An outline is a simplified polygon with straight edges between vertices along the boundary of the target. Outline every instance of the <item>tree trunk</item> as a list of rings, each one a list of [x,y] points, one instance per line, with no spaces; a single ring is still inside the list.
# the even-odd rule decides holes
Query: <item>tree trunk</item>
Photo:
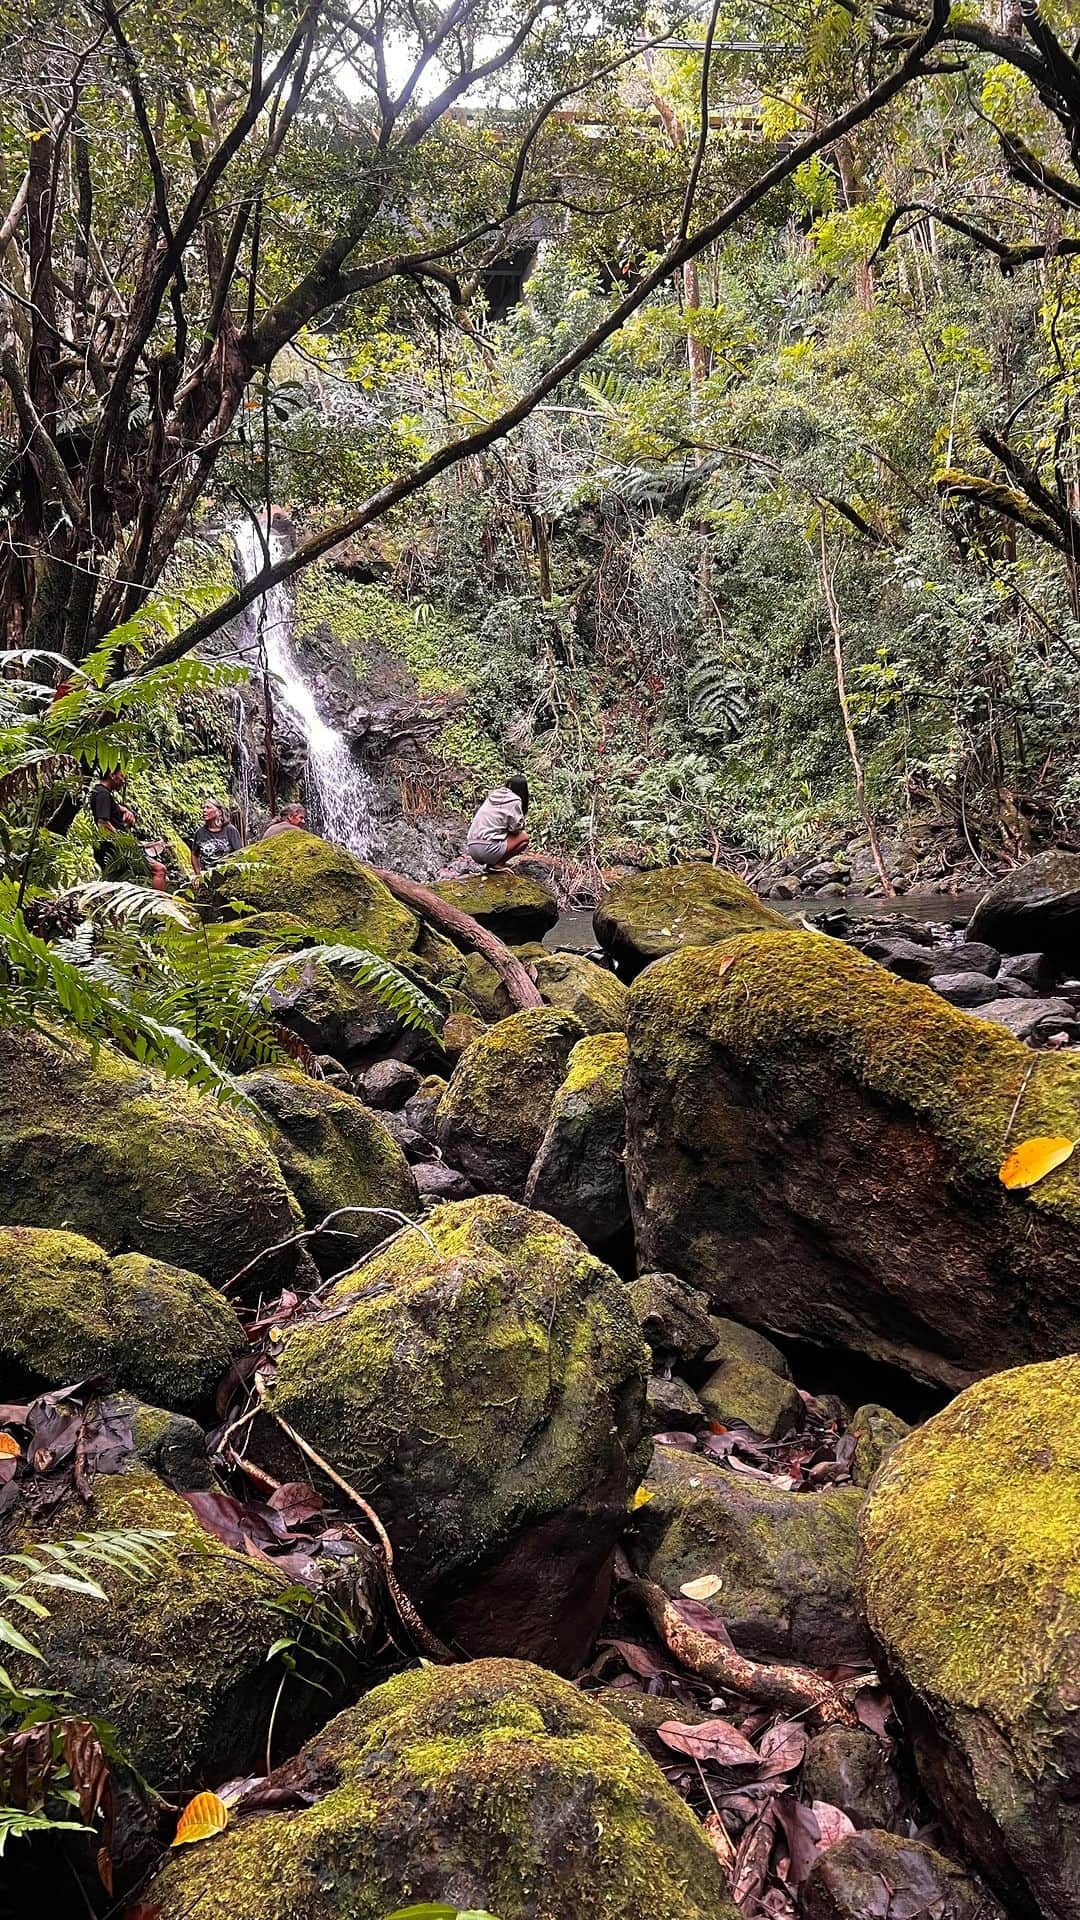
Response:
[[[420,884],[387,870],[374,868],[374,873],[395,897],[423,916],[459,946],[477,952],[494,967],[516,1010],[526,1010],[544,1006],[542,996],[522,964],[496,936],[472,918]]]

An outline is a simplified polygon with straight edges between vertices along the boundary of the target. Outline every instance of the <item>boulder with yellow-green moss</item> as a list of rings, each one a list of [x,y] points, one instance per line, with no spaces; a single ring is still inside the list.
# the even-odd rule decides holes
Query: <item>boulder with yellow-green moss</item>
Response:
[[[646,1352],[622,1283],[562,1225],[498,1195],[442,1205],[327,1294],[325,1316],[299,1324],[284,1340],[268,1404],[343,1476],[368,1494],[390,1532],[401,1581],[449,1640],[470,1652],[515,1651],[568,1670],[584,1655],[604,1611],[613,1545],[648,1454],[645,1432]]]
[[[836,940],[792,931],[739,936],[720,947],[685,950],[649,970],[632,988],[627,1081],[628,1178],[641,1259],[708,1291],[713,1306],[762,1328],[860,1352],[955,1388],[984,1370],[1080,1346],[1080,1157],[1074,1157],[1029,1190],[1007,1191],[998,1178],[1007,1142],[1041,1134],[1080,1138],[1080,1061],[1070,1054],[1033,1057],[1008,1034],[947,1005],[929,989],[903,981]]]
[[[289,1766],[288,1781],[314,1792],[314,1804],[281,1814],[241,1816],[212,1845],[172,1858],[147,1896],[162,1920],[236,1920],[382,1920],[399,1909],[483,1911],[511,1920],[737,1920],[720,1866],[693,1814],[625,1727],[570,1684],[521,1661],[495,1659],[401,1674],[334,1719]]]
[[[546,887],[527,876],[509,870],[502,872],[489,872],[435,883],[432,889],[449,905],[468,915],[505,942],[513,943],[539,939],[557,923],[559,916],[558,902]]]
[[[291,916],[313,929],[335,931],[353,936],[356,942],[387,958],[404,958],[414,946],[420,930],[415,914],[399,903],[374,873],[345,849],[299,829],[288,829],[249,847],[217,869],[217,878],[227,895],[264,913]]]
[[[627,1008],[627,988],[613,972],[581,953],[565,952],[546,952],[542,951],[525,962],[546,1005],[563,1008],[575,1014],[588,1033],[610,1033],[625,1031]]]
[[[64,1228],[83,1234],[110,1254],[134,1250],[196,1272],[216,1286],[228,1280],[256,1254],[288,1240],[303,1222],[264,1135],[250,1118],[119,1054],[104,1042],[94,1050],[70,1030],[59,1036],[3,1030],[0,1036],[0,1213],[7,1224]],[[259,1282],[284,1284],[311,1261],[290,1244],[260,1264]]]
[[[99,1374],[161,1406],[181,1410],[211,1410],[216,1385],[248,1345],[237,1317],[222,1295],[196,1274],[136,1253],[111,1257],[84,1236],[62,1230],[0,1226],[0,1399],[17,1400],[25,1391],[56,1387]]]
[[[565,1077],[570,1054],[585,1033],[579,1021],[567,1012],[543,1008],[520,1012],[498,1022],[472,1042],[457,1061],[438,1112],[438,1143],[447,1161],[479,1185],[522,1199],[532,1162],[541,1146],[553,1100]]]
[[[611,955],[624,979],[631,979],[653,960],[688,946],[706,946],[741,933],[766,929],[789,930],[789,922],[762,902],[745,883],[729,871],[706,864],[688,864],[630,875],[613,883],[594,913],[594,928],[600,945]]]
[[[526,1204],[551,1214],[573,1229],[593,1250],[607,1250],[630,1225],[624,1165],[625,1117],[623,1090],[627,1051],[625,1034],[611,1033],[590,1036],[578,1042],[569,1055],[566,1075],[550,1108],[545,1133],[529,1173],[524,1196]]]
[[[922,1782],[948,1825],[1018,1919],[1073,1920],[1080,1909],[1080,1731],[1077,1726],[1080,1637],[1080,1355],[1044,1363],[1007,1370],[972,1386],[898,1445],[877,1475],[862,1520],[858,1587],[864,1614],[912,1737]]]
[[[349,1093],[290,1068],[263,1068],[243,1076],[242,1085],[273,1127],[272,1142],[278,1161],[310,1229],[334,1213],[341,1213],[327,1233],[309,1242],[316,1263],[326,1272],[340,1271],[349,1261],[396,1229],[402,1214],[411,1217],[420,1211],[415,1179],[400,1147],[374,1113]]]

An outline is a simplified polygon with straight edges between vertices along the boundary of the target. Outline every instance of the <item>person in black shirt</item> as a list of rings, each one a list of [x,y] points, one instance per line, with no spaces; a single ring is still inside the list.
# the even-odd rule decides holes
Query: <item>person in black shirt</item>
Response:
[[[242,846],[241,836],[235,826],[226,820],[223,810],[217,803],[209,800],[203,804],[203,823],[196,832],[191,844],[194,870],[197,877],[206,869],[214,868]]]
[[[130,834],[134,832],[135,816],[122,802],[119,796],[125,784],[125,775],[117,769],[104,775],[90,791],[90,810],[99,839],[95,857],[101,871],[106,878],[145,878],[145,870],[130,872],[131,861],[121,848],[109,848],[109,839],[116,833]],[[143,849],[152,884],[160,892],[166,888],[166,868],[159,856]]]

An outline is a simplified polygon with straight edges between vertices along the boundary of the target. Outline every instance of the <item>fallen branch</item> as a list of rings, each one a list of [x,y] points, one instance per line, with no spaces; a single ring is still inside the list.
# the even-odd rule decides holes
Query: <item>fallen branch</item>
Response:
[[[373,868],[374,873],[395,897],[421,914],[454,942],[480,954],[495,969],[515,1008],[521,1010],[541,1007],[545,1002],[522,964],[492,932],[424,886],[388,870]]]
[[[628,1582],[666,1647],[683,1666],[715,1685],[790,1714],[813,1713],[822,1724],[858,1725],[858,1714],[840,1689],[814,1671],[799,1666],[761,1663],[750,1659],[706,1633],[689,1626],[662,1587],[641,1577]]]

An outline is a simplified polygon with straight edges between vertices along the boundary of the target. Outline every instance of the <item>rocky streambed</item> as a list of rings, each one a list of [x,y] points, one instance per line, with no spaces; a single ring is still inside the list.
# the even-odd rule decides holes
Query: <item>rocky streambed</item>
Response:
[[[920,928],[805,930],[711,867],[641,875],[612,890],[595,923],[605,963],[543,946],[555,909],[541,888],[513,876],[447,887],[445,899],[512,944],[534,1004],[515,1007],[505,972],[400,902],[363,866],[306,835],[284,834],[254,851],[236,877],[236,940],[298,940],[305,924],[393,959],[432,995],[436,1030],[419,1031],[361,989],[313,964],[281,990],[277,1013],[323,1076],[267,1067],[248,1077],[249,1110],[233,1114],[113,1054],[35,1032],[0,1036],[0,1519],[8,1551],[38,1553],[84,1532],[129,1545],[99,1568],[102,1599],[61,1582],[31,1623],[39,1657],[9,1648],[12,1685],[46,1687],[74,1743],[86,1833],[12,1841],[1,1864],[10,1890],[161,1920],[366,1920],[481,1912],[503,1920],[793,1920],[1072,1920],[1080,1910],[1075,1654],[1080,1640],[1080,1180],[1072,1157],[1025,1189],[999,1179],[1009,1147],[1036,1136],[1080,1140],[1080,1062],[1073,1056],[1068,938],[1008,950],[1004,924],[963,944]],[[1032,1006],[1051,989],[1070,1006],[1027,1044],[992,1005]],[[178,1810],[198,1792],[215,1796],[217,1832],[171,1851]]]

